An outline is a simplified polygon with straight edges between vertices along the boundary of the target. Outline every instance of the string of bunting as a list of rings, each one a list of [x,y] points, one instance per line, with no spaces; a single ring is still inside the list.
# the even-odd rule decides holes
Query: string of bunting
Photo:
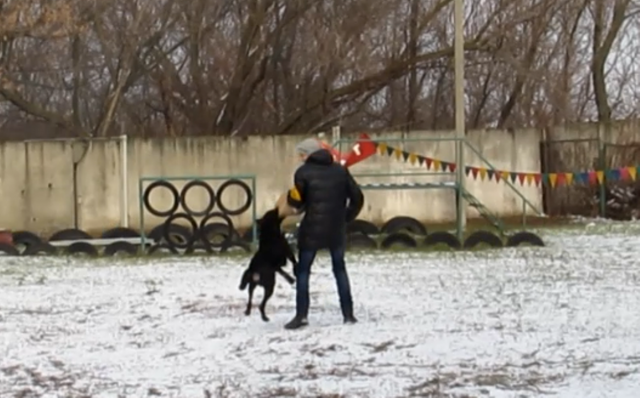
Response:
[[[496,181],[507,180],[514,184],[518,183],[523,187],[526,183],[529,187],[534,184],[538,187],[542,184],[553,187],[566,186],[574,184],[586,184],[591,185],[602,184],[606,181],[635,181],[640,171],[640,166],[634,166],[605,170],[592,170],[576,172],[544,173],[527,173],[499,170],[470,166],[465,166],[465,174],[475,180],[479,178],[483,181]],[[382,155],[393,156],[397,159],[415,165],[425,167],[429,170],[447,172],[455,172],[457,167],[455,163],[440,160],[405,151],[388,145],[383,142],[376,142],[378,153]]]

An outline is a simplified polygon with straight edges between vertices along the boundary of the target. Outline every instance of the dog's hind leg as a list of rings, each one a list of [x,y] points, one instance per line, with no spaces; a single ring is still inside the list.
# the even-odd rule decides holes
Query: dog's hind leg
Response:
[[[266,322],[270,321],[269,320],[265,313],[265,309],[267,302],[273,294],[274,290],[274,285],[272,284],[270,285],[265,287],[264,290],[264,296],[262,301],[259,307],[261,314],[262,320]]]
[[[254,290],[256,286],[256,284],[254,283],[250,283],[249,286],[249,293],[247,306],[245,311],[245,315],[248,316],[250,315],[252,306],[252,299]]]

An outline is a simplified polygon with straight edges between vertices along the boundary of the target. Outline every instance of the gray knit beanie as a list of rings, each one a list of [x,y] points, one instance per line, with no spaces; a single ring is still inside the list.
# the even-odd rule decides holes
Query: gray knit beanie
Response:
[[[323,148],[322,147],[317,139],[313,138],[309,138],[302,141],[296,145],[296,151],[298,154],[309,155]]]

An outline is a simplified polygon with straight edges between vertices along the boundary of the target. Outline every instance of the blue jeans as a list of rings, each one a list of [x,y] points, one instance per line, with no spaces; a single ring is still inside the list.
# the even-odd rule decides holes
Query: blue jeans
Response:
[[[297,274],[296,287],[296,316],[307,318],[310,303],[309,294],[309,286],[310,270],[317,253],[317,250],[300,250],[299,253]],[[344,259],[346,249],[342,246],[330,250],[332,265],[332,270],[336,281],[340,304],[343,316],[349,315],[353,315],[353,306],[349,280]]]

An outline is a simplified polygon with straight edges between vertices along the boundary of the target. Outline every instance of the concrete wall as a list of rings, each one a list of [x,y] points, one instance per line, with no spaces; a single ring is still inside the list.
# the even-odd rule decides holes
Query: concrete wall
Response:
[[[90,144],[66,141],[52,141],[0,143],[0,182],[4,204],[0,210],[0,226],[14,230],[27,229],[47,235],[59,229],[76,226],[87,231],[99,231],[120,225],[121,213],[121,142],[117,140],[99,140]],[[207,137],[152,139],[129,139],[127,143],[128,219],[131,226],[138,227],[140,218],[138,178],[145,176],[209,176],[239,174],[255,174],[257,178],[257,211],[259,215],[273,205],[278,196],[290,186],[297,163],[294,153],[294,145],[305,136],[251,137],[245,139],[220,139]],[[408,190],[404,191],[366,191],[366,206],[360,218],[381,222],[395,215],[409,215],[426,222],[441,222],[455,220],[454,193],[447,190]],[[524,172],[539,172],[541,130],[524,130],[515,132],[489,130],[469,132],[468,141],[497,169]],[[519,215],[522,211],[522,200],[504,183],[474,181],[468,177],[467,188],[490,209],[502,216]],[[414,141],[403,143],[389,141],[389,145],[448,162],[455,162],[455,142]],[[355,166],[352,173],[414,172],[426,170],[385,156],[376,156]],[[380,182],[422,182],[452,179],[447,175],[431,177],[359,179],[359,183]],[[541,208],[541,189],[533,187],[519,187],[519,191],[537,207]],[[413,139],[453,137],[453,132],[413,132],[406,137]],[[238,206],[244,199],[238,190],[228,190],[222,200],[230,206]],[[205,194],[194,190],[187,200],[195,208],[204,207]],[[168,207],[170,196],[156,191],[151,201],[159,207]],[[467,149],[465,163],[472,166],[487,167],[471,150]],[[403,137],[402,132],[371,135],[376,141]],[[249,226],[251,213],[233,219],[237,226]],[[162,222],[145,211],[145,226],[154,226]],[[74,161],[78,163],[76,176],[77,184],[77,203],[74,203]],[[467,212],[472,218],[478,215],[471,207]]]

